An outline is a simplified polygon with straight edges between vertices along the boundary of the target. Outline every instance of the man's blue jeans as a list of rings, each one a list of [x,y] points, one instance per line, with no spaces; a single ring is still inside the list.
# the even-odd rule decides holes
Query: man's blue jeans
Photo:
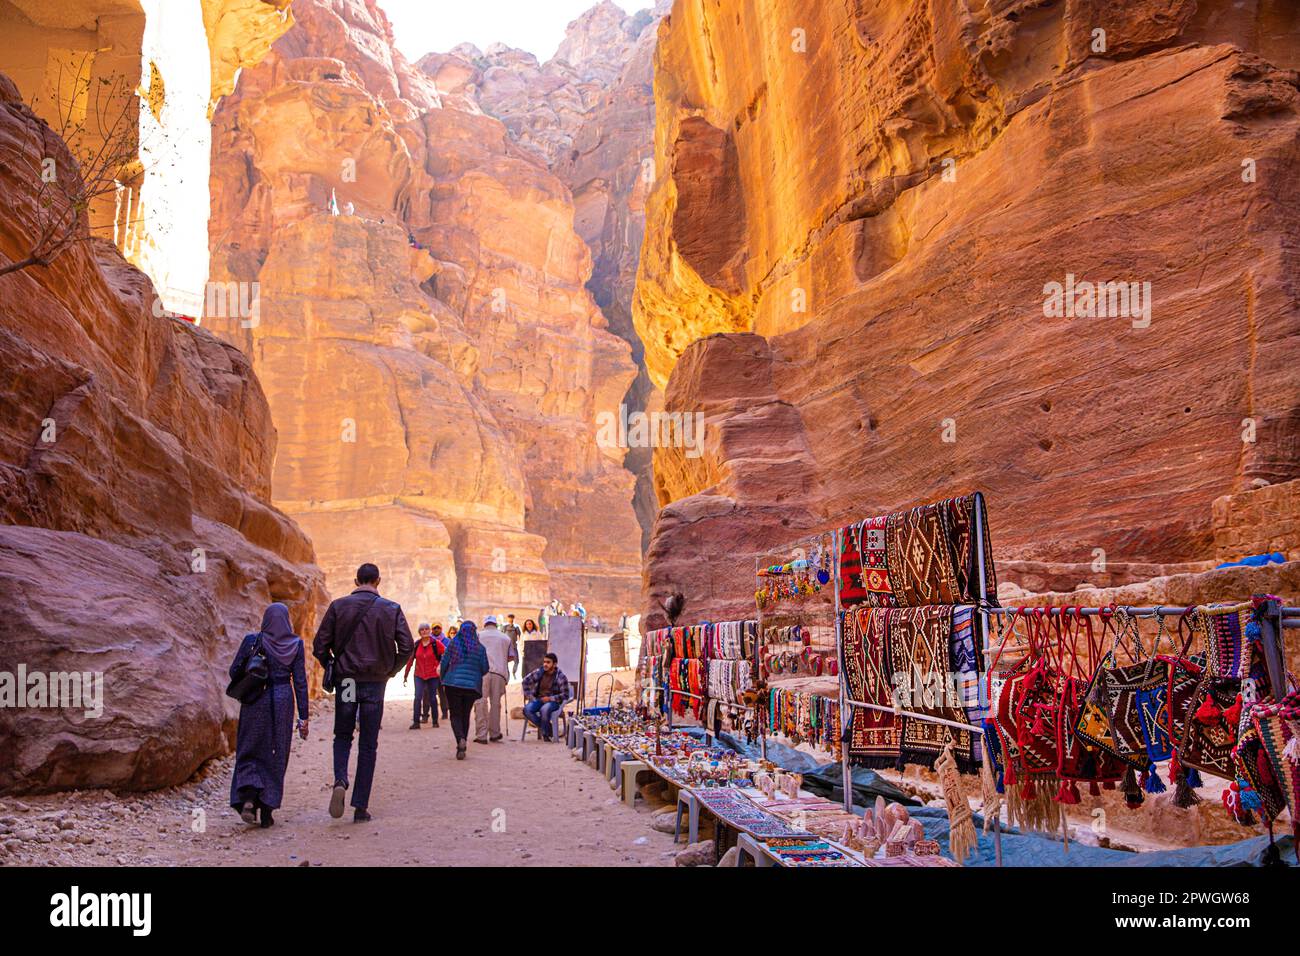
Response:
[[[542,702],[535,699],[525,704],[524,713],[526,719],[537,727],[545,738],[553,737],[552,720],[553,716],[560,708],[562,704],[555,702]]]
[[[386,683],[343,680],[336,693],[333,756],[335,781],[345,782],[349,781],[348,768],[354,731],[359,721],[360,727],[356,776],[352,790],[351,806],[363,809],[368,806],[377,756],[377,743],[382,721]]]

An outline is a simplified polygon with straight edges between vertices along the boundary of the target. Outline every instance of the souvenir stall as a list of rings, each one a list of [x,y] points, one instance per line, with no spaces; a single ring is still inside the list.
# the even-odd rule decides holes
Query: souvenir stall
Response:
[[[738,845],[761,866],[936,866],[953,865],[938,855],[938,843],[926,840],[921,824],[909,820],[906,807],[881,801],[863,816],[844,811],[839,804],[804,791],[802,774],[786,771],[765,760],[754,760],[711,743],[707,736],[666,727],[662,713],[649,717],[633,709],[591,709],[570,723],[570,746],[585,734],[602,759],[606,775],[615,787],[622,781],[621,767],[631,760],[633,768],[651,771],[678,792],[678,803],[690,812],[690,840],[694,840],[700,814],[707,814],[735,837]]]
[[[755,684],[757,633],[757,620],[744,620],[715,623],[707,626],[705,650],[707,665],[705,725],[715,733],[725,729],[742,734],[751,741],[758,733],[754,710],[758,695]]]
[[[841,698],[838,679],[839,661],[836,641],[834,592],[835,536],[831,532],[806,537],[757,557],[755,571],[755,598],[758,620],[758,643],[756,660],[759,731],[765,752],[767,735],[783,736],[795,746],[807,742],[824,750],[836,760],[840,757]]]
[[[1068,849],[1067,807],[1082,802],[1081,784],[1093,795],[1119,788],[1131,809],[1142,807],[1145,795],[1176,787],[1176,805],[1192,806],[1204,771],[1226,780],[1222,799],[1231,818],[1252,826],[1257,814],[1272,832],[1272,821],[1300,795],[1300,752],[1295,681],[1284,671],[1281,634],[1288,626],[1300,626],[1300,615],[1268,595],[1237,604],[1194,607],[997,607],[983,498],[977,494],[858,522],[839,531],[839,633],[845,703],[853,709],[843,766],[847,785],[851,762],[873,767],[920,765],[937,770],[949,813],[954,858],[976,842],[962,774],[978,773],[986,826],[993,829],[1000,862],[1000,815],[1023,830],[1059,834]]]
[[[970,798],[982,798],[983,828],[992,832],[997,862],[1002,864],[1001,823],[1043,834],[1059,834],[1068,851],[1068,807],[1112,789],[1137,811],[1150,795],[1173,788],[1176,806],[1194,805],[1206,774],[1224,781],[1220,799],[1229,818],[1247,827],[1262,821],[1271,837],[1276,819],[1288,812],[1294,828],[1300,817],[1300,691],[1285,667],[1283,632],[1300,628],[1300,611],[1267,594],[1235,603],[1187,607],[1000,607],[983,496],[977,493],[865,519],[762,556],[756,561],[756,621],[662,629],[646,635],[639,725],[619,724],[605,732],[611,745],[637,755],[697,811],[713,816],[761,866],[960,866],[979,845]],[[878,803],[860,816],[852,811],[853,765],[882,769],[921,766],[935,771],[947,816],[949,860],[903,807]],[[809,794],[800,777],[766,760],[768,734],[839,751],[845,796],[842,804]],[[720,719],[756,730],[763,744],[761,760],[751,760],[671,728],[671,717],[690,712],[716,729]]]

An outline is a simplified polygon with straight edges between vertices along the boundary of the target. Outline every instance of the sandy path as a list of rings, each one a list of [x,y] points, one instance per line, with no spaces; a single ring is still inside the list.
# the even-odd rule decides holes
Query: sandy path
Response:
[[[482,746],[471,741],[467,760],[459,762],[447,720],[437,729],[410,730],[410,700],[387,700],[371,806],[374,822],[353,825],[350,807],[341,821],[330,819],[327,809],[331,780],[332,700],[315,703],[309,741],[294,740],[283,805],[271,829],[247,828],[227,805],[231,759],[213,762],[200,779],[170,791],[118,797],[102,791],[0,800],[0,864],[112,865],[117,864],[187,865],[568,865],[623,866],[672,865],[672,836],[650,829],[650,813],[640,801],[635,811],[620,803],[600,774],[572,759],[563,744],[541,745],[534,736],[519,742],[520,722],[512,719],[506,741]]]

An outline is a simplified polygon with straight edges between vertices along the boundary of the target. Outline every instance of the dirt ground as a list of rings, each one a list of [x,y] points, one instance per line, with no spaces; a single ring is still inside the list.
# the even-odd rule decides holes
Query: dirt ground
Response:
[[[672,835],[651,830],[649,809],[640,801],[634,811],[621,803],[600,774],[571,758],[563,743],[543,744],[533,735],[520,743],[521,722],[512,719],[504,742],[485,745],[470,742],[467,760],[457,763],[449,722],[412,731],[409,693],[406,699],[388,697],[381,733],[370,823],[352,824],[350,806],[341,820],[330,819],[327,810],[331,784],[332,700],[315,702],[309,741],[295,739],[286,780],[285,800],[271,829],[248,828],[228,806],[232,758],[211,762],[197,779],[173,790],[116,796],[103,790],[0,800],[0,865],[115,865],[293,866],[378,865],[532,866],[536,865],[673,866]],[[518,684],[509,695],[518,704]]]

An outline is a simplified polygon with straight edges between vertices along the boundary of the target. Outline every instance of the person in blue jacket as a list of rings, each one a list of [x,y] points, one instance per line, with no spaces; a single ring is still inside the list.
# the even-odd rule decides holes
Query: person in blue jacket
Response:
[[[461,624],[454,638],[445,650],[440,667],[442,685],[446,690],[450,712],[451,727],[457,743],[456,759],[464,760],[466,755],[471,709],[482,694],[483,679],[490,669],[486,650],[479,640],[475,623],[467,620]]]

